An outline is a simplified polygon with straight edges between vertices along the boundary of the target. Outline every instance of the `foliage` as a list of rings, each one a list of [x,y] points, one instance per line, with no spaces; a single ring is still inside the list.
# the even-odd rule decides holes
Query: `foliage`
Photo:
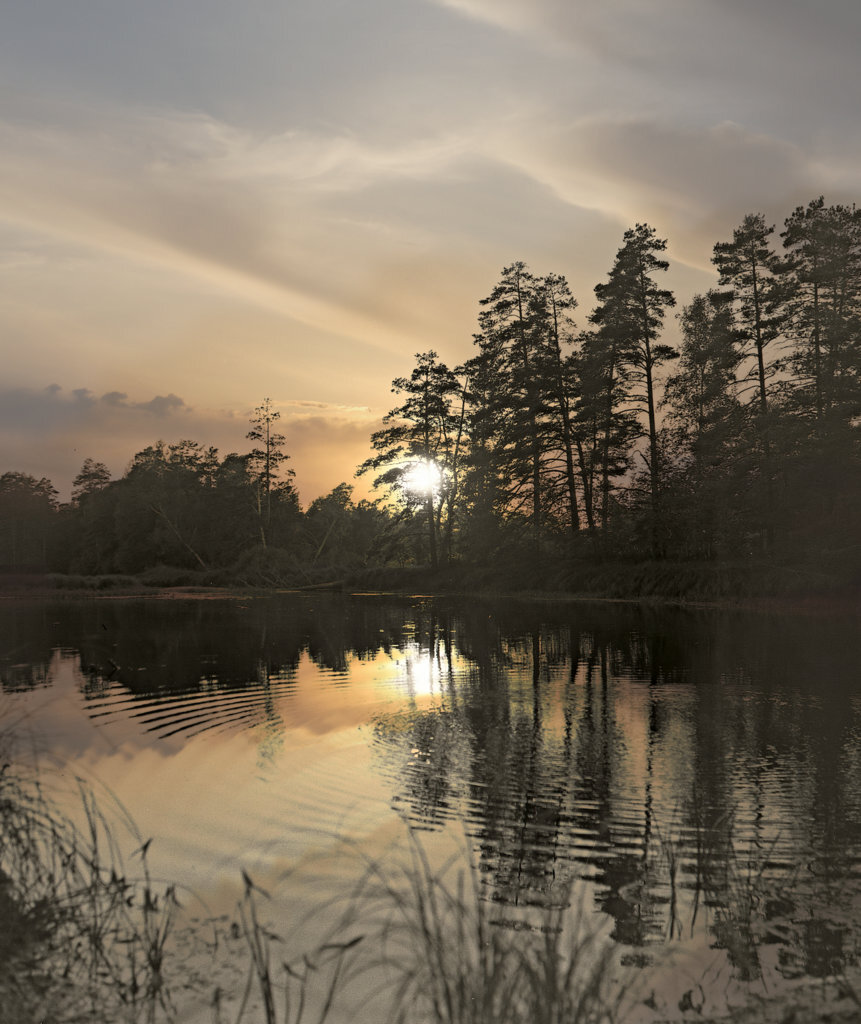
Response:
[[[171,972],[166,961],[166,946],[181,907],[174,887],[155,884],[146,865],[149,842],[138,843],[139,874],[130,875],[119,849],[116,826],[101,810],[91,790],[79,785],[84,822],[81,830],[49,799],[37,778],[8,763],[0,773],[0,901],[4,923],[0,952],[0,1003],[7,1024],[29,1024],[34,1020],[78,1022],[149,1022],[172,1017]],[[134,834],[133,824],[127,821],[123,824]]]
[[[0,564],[11,567],[44,566],[48,561],[48,550],[51,522],[57,510],[57,493],[50,481],[44,478],[38,480],[30,475],[19,472],[6,472],[0,478]]]

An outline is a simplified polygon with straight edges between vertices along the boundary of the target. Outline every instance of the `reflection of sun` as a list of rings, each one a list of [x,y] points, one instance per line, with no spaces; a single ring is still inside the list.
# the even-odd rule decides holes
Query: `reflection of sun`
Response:
[[[419,696],[430,695],[434,693],[438,667],[428,651],[416,648],[403,652],[407,655],[405,662],[402,666],[403,672],[403,680],[409,693],[413,696]]]
[[[424,461],[411,463],[405,470],[402,479],[404,489],[414,494],[423,496],[438,491],[442,480],[442,473],[440,467],[430,459]]]

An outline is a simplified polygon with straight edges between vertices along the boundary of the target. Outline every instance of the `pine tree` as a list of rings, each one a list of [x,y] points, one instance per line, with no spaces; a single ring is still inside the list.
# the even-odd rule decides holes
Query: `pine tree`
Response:
[[[765,353],[766,347],[780,336],[782,291],[780,276],[783,267],[778,257],[771,247],[769,240],[774,231],[774,226],[767,226],[762,214],[749,214],[734,232],[732,242],[716,243],[713,252],[713,262],[718,272],[720,285],[729,288],[724,294],[733,305],[736,329],[741,342],[755,358],[756,393],[760,411],[764,418],[768,412],[768,381],[774,369],[766,366]]]
[[[372,434],[371,443],[377,454],[359,466],[358,475],[373,469],[382,471],[374,480],[374,486],[386,486],[397,494],[400,501],[408,507],[417,505],[422,509],[428,543],[430,562],[434,569],[439,565],[443,513],[447,512],[449,520],[455,515],[452,495],[457,493],[463,420],[462,409],[455,408],[454,402],[463,392],[456,373],[439,361],[435,351],[416,354],[416,365],[409,378],[397,378],[392,383],[392,393],[407,396],[404,402],[384,417],[384,428]]]
[[[606,283],[597,285],[595,292],[600,304],[591,317],[608,346],[608,392],[612,393],[613,376],[626,382],[630,398],[645,409],[647,423],[648,457],[653,553],[659,554],[658,527],[660,518],[661,468],[657,421],[656,371],[661,364],[678,356],[674,348],[658,341],[666,310],[676,304],[672,292],[657,286],[653,275],[668,270],[668,262],[659,256],[666,248],[666,240],[658,239],[653,228],[645,224],[639,224],[626,231]],[[606,470],[603,474],[604,505],[606,509],[609,482]],[[606,417],[607,429],[612,420],[612,400]]]
[[[507,485],[509,512],[522,513],[527,508],[535,550],[539,549],[542,524],[542,495],[544,479],[539,421],[542,413],[542,401],[539,371],[541,338],[535,322],[537,281],[521,260],[503,269],[501,278],[488,297],[481,300],[482,311],[479,316],[480,335],[475,336],[482,356],[495,384],[492,403],[485,411],[498,422],[494,460]]]
[[[774,231],[761,214],[749,214],[735,231],[731,242],[716,243],[713,252],[713,262],[718,271],[720,285],[726,287],[725,297],[733,304],[734,326],[744,351],[754,357],[754,370],[747,378],[752,381],[758,415],[756,422],[759,437],[760,461],[760,476],[763,488],[762,528],[765,545],[769,547],[773,544],[775,515],[774,472],[770,418],[769,381],[780,365],[776,359],[766,366],[765,349],[780,336],[785,313],[784,302],[786,295],[782,263],[772,248],[769,240]]]
[[[683,339],[677,371],[667,380],[663,404],[668,410],[669,431],[677,454],[675,492],[672,510],[665,505],[664,510],[687,536],[694,553],[711,557],[715,550],[718,534],[727,535],[730,520],[738,511],[728,507],[734,487],[732,478],[740,469],[739,446],[744,417],[736,395],[736,372],[742,357],[733,325],[730,305],[722,294],[712,289],[707,295],[696,295],[679,316]]]
[[[803,207],[799,206],[785,221],[785,229],[781,234],[788,258],[785,270],[791,293],[788,303],[788,332],[794,345],[787,362],[795,385],[794,403],[802,413],[811,413],[821,424],[825,417],[834,414],[838,420],[853,415],[858,406],[859,367],[861,360],[859,333],[861,326],[861,212],[842,205],[826,207],[822,196]]]
[[[567,522],[570,530],[576,534],[580,525],[576,474],[577,454],[582,468],[582,443],[577,435],[573,409],[576,399],[576,380],[573,373],[573,363],[563,354],[562,345],[571,345],[574,324],[572,314],[577,305],[566,279],[560,275],[550,274],[542,279],[533,298],[533,317],[546,338],[541,366],[551,441],[558,446],[563,464],[564,488],[567,500]],[[587,512],[587,524],[593,525]]]
[[[256,504],[261,542],[263,547],[267,547],[267,536],[272,518],[272,498],[280,468],[290,457],[284,450],[286,442],[285,436],[275,430],[274,426],[280,418],[280,411],[275,409],[270,398],[266,397],[261,405],[256,407],[250,419],[251,429],[246,435],[247,439],[258,444],[249,454],[249,462],[257,479]],[[287,470],[288,477],[293,477],[293,470]]]

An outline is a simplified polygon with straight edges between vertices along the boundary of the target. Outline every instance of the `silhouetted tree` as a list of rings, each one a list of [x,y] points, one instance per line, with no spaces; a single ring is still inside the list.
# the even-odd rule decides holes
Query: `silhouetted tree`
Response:
[[[85,497],[105,488],[111,481],[110,471],[105,465],[90,458],[86,458],[81,469],[73,481],[71,493],[72,504],[77,505]]]
[[[542,522],[546,448],[542,434],[542,420],[546,411],[543,378],[547,337],[541,329],[545,307],[539,295],[541,284],[521,260],[503,269],[501,278],[489,296],[481,300],[482,311],[479,315],[480,334],[476,335],[487,391],[487,404],[478,411],[476,429],[490,458],[494,473],[505,494],[506,513],[526,516],[530,522],[534,549],[539,550]]]
[[[373,554],[380,554],[387,518],[384,510],[366,501],[355,504],[352,500],[353,487],[342,482],[328,494],[315,499],[309,506],[305,514],[305,524],[310,542],[308,557],[309,564],[328,564],[340,569],[366,566]]]
[[[47,564],[49,539],[52,524],[56,516],[58,506],[56,490],[47,478],[38,479],[28,474],[14,471],[4,473],[0,478],[0,564],[12,567],[43,567]]]
[[[683,337],[678,370],[668,379],[665,390],[665,405],[669,407],[671,420],[681,429],[684,440],[691,454],[696,478],[701,480],[705,472],[714,470],[720,462],[721,450],[729,429],[728,421],[738,413],[736,371],[742,357],[733,328],[731,309],[723,296],[715,290],[705,295],[696,295],[679,316]]]
[[[578,393],[574,364],[569,354],[563,354],[563,347],[572,345],[574,325],[572,315],[577,303],[565,278],[554,273],[542,278],[533,300],[534,314],[538,327],[547,335],[541,369],[548,410],[553,415],[550,429],[551,445],[557,444],[561,450],[567,507],[567,520],[570,531],[577,533],[580,525],[579,504],[577,492],[577,467],[579,463],[582,478],[584,455],[582,440],[577,433],[574,411]],[[587,525],[593,527],[591,500],[586,500]]]
[[[677,356],[675,349],[658,341],[666,310],[676,304],[671,291],[657,287],[654,274],[668,270],[668,262],[659,256],[666,248],[666,240],[657,238],[654,229],[645,224],[638,224],[626,232],[606,283],[598,285],[595,290],[600,304],[593,315],[593,322],[606,328],[614,336],[616,357],[620,363],[626,363],[631,397],[645,408],[647,423],[649,482],[651,502],[653,553],[659,554],[658,534],[660,514],[661,470],[656,411],[657,406],[655,372],[662,363]]]
[[[787,219],[781,235],[788,257],[785,274],[790,286],[787,329],[794,345],[788,361],[795,385],[795,405],[802,414],[809,409],[820,423],[827,414],[836,413],[838,420],[858,413],[861,366],[861,212],[845,206],[826,207],[822,196],[803,207],[799,206]]]
[[[762,416],[768,413],[768,379],[774,371],[766,367],[765,348],[780,335],[780,301],[783,296],[780,279],[781,265],[778,257],[771,247],[769,240],[774,231],[774,226],[767,226],[763,214],[749,214],[735,231],[731,242],[719,242],[714,247],[712,260],[718,272],[720,286],[729,286],[725,296],[732,302],[739,339],[755,357],[756,394]]]
[[[578,394],[575,416],[582,449],[581,472],[587,520],[606,528],[609,522],[612,482],[627,473],[631,444],[642,432],[628,405],[628,385],[626,365],[619,360],[618,337],[607,322],[596,331],[582,333],[579,340],[579,350],[574,357]]]
[[[665,516],[681,527],[697,554],[713,555],[717,531],[726,532],[731,514],[732,476],[738,473],[742,461],[738,447],[745,418],[736,394],[736,371],[742,358],[733,326],[731,308],[725,296],[714,290],[705,295],[697,295],[679,316],[683,339],[677,371],[667,380],[663,404],[668,409],[669,433],[675,453],[673,508],[664,508]]]
[[[753,385],[759,414],[755,421],[762,455],[760,469],[764,490],[763,533],[767,547],[773,543],[775,506],[773,479],[772,441],[770,428],[768,383],[779,365],[776,360],[766,366],[765,348],[779,337],[784,313],[781,301],[787,296],[781,279],[782,265],[769,240],[775,228],[767,225],[762,214],[748,214],[734,232],[732,241],[714,245],[713,262],[718,271],[720,286],[729,286],[725,296],[733,303],[735,328],[741,343],[754,358]]]
[[[455,408],[454,401],[462,392],[462,387],[455,373],[439,360],[435,351],[416,354],[416,365],[409,378],[396,378],[392,383],[392,393],[406,396],[404,402],[384,417],[384,428],[372,434],[371,443],[377,454],[364,462],[356,473],[361,474],[373,469],[382,471],[374,480],[374,486],[384,486],[395,492],[400,502],[409,507],[420,506],[424,521],[431,565],[435,568],[439,565],[441,521],[445,509],[451,517],[453,509],[446,496],[456,487],[460,466],[460,441],[463,425],[462,409]]]
[[[185,439],[170,445],[160,441],[136,454],[118,492],[116,524],[119,537],[116,570],[136,571],[154,564],[208,566],[203,556],[207,522],[207,509],[218,467],[217,449]]]
[[[284,451],[286,440],[285,436],[274,429],[274,425],[280,418],[280,412],[274,408],[270,398],[266,396],[260,406],[256,407],[250,419],[251,429],[246,435],[247,439],[256,442],[258,446],[249,453],[249,464],[258,479],[257,496],[257,510],[261,543],[263,547],[267,547],[267,534],[272,518],[272,495],[280,469],[290,456]],[[288,478],[293,476],[293,470],[287,470]],[[284,490],[284,481],[281,481],[282,491]]]

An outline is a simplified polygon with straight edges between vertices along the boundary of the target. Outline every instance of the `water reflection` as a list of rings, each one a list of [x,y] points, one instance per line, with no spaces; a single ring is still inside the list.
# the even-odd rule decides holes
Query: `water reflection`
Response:
[[[125,718],[158,739],[194,737],[255,726],[261,770],[279,761],[290,728],[324,731],[334,722],[370,725],[376,770],[389,782],[392,804],[416,827],[433,830],[463,821],[477,853],[487,898],[506,906],[555,903],[566,896],[571,877],[592,880],[597,910],[611,918],[613,939],[632,948],[706,931],[743,979],[759,977],[763,947],[777,944],[784,974],[826,975],[857,957],[861,865],[861,738],[857,681],[861,641],[856,622],[583,605],[563,606],[321,596],[239,601],[104,601],[0,607],[0,682],[10,693],[47,685],[52,652],[71,651],[79,664],[83,705],[91,719]]]

